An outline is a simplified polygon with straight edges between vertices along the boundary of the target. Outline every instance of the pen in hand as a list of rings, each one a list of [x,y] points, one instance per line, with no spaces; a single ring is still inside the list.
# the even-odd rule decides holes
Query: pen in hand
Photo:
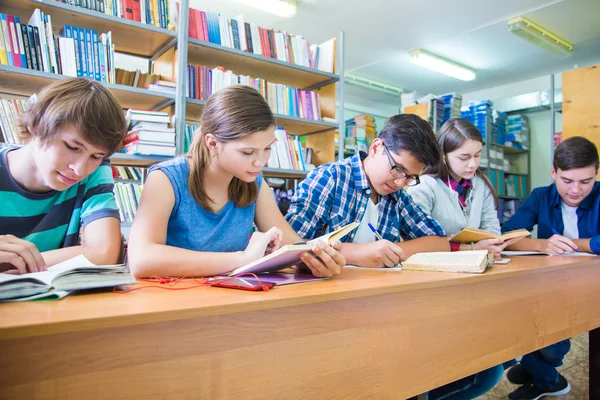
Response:
[[[378,240],[383,240],[383,239],[379,233],[377,231],[374,226],[370,223],[368,223],[368,225],[371,230],[374,234]]]

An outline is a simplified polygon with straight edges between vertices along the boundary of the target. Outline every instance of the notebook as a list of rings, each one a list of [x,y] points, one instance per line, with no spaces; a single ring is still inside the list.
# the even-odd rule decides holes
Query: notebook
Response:
[[[440,252],[418,253],[413,255],[403,262],[402,266],[404,270],[445,272],[474,273],[483,273],[487,267],[493,263],[493,254],[485,250],[477,250],[475,251],[451,252]]]
[[[236,269],[229,274],[230,276],[245,273],[253,273],[274,272],[301,263],[300,255],[304,252],[310,251],[316,242],[322,241],[330,245],[336,240],[340,239],[358,227],[360,223],[353,222],[337,230],[324,235],[305,243],[287,245],[268,255],[258,260]]]
[[[521,239],[530,235],[531,233],[525,229],[521,229],[510,231],[498,236],[488,231],[472,228],[465,228],[453,237],[452,237],[451,241],[457,243],[468,243],[477,242],[482,240],[498,238],[503,239],[503,241],[507,241],[513,239]]]
[[[47,271],[17,275],[0,273],[0,301],[24,301],[42,299],[60,299],[76,290],[110,287],[137,283],[134,277],[127,272],[125,265],[106,265],[98,266],[92,263],[82,255],[80,255],[50,267]]]

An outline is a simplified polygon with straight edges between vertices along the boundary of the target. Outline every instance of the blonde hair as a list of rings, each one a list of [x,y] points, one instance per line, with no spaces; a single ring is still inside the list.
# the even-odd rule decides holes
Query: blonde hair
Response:
[[[275,120],[269,105],[259,92],[249,86],[241,85],[233,85],[217,92],[210,96],[204,108],[201,118],[201,126],[196,133],[187,157],[191,159],[188,183],[189,189],[197,203],[206,209],[212,211],[211,200],[207,194],[203,184],[205,170],[212,160],[205,139],[206,134],[212,134],[218,142],[224,142],[231,141],[245,137],[259,131],[263,131],[275,125]],[[248,183],[234,177],[229,185],[228,192],[229,198],[237,207],[246,207],[253,203],[258,197],[258,187],[256,182]]]
[[[110,154],[114,152],[119,148],[127,129],[127,125],[122,108],[117,100],[108,89],[98,82],[82,78],[69,78],[57,81],[47,86],[38,94],[37,101],[22,116],[19,122],[19,133],[22,140],[26,142],[34,137],[40,140],[42,144],[46,144],[56,136],[61,128],[72,124],[86,142],[105,150]]]

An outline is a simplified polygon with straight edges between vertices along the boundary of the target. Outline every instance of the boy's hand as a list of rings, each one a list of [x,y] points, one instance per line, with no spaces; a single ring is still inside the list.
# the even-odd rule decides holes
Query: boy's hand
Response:
[[[578,247],[572,240],[566,237],[559,235],[554,234],[551,238],[545,240],[544,247],[542,251],[555,255],[559,255],[565,253],[571,253],[577,251]]]
[[[45,262],[37,248],[33,243],[20,239],[12,235],[0,235],[0,272],[15,274],[21,274],[33,272],[46,271]]]
[[[313,275],[319,277],[331,277],[339,274],[346,263],[345,257],[338,251],[341,249],[341,242],[336,241],[330,246],[321,242],[315,244],[312,249],[312,254],[308,252],[302,254],[301,258],[304,263],[310,270]]]
[[[364,249],[359,265],[359,266],[368,268],[395,267],[404,259],[404,253],[402,248],[387,240],[380,240],[375,242],[361,245]]]

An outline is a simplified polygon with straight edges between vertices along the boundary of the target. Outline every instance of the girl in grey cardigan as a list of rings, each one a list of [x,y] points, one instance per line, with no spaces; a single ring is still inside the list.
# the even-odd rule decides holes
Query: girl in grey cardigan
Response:
[[[425,175],[420,178],[421,184],[407,189],[414,201],[440,224],[449,236],[455,235],[466,227],[484,229],[500,236],[500,225],[496,214],[497,198],[493,188],[483,173],[479,170],[480,158],[483,146],[482,135],[473,124],[463,119],[450,119],[443,126],[437,139],[443,159],[440,165],[425,171]],[[428,400],[460,400],[473,399],[492,389],[502,377],[503,371],[501,364],[444,386],[434,389],[428,393]],[[501,239],[490,239],[471,244],[451,243],[452,251],[480,249],[487,249],[499,254],[508,243],[503,243]]]
[[[442,156],[442,162],[437,166],[426,170],[420,185],[408,188],[408,192],[416,203],[436,220],[450,237],[456,234],[466,227],[482,229],[500,236],[500,225],[497,216],[497,198],[494,190],[489,181],[479,167],[483,143],[482,136],[475,126],[465,119],[450,119],[443,126],[438,136],[438,142]],[[470,244],[451,243],[452,251],[465,250],[481,250],[486,249],[494,252],[497,257],[508,244],[499,239],[489,239]]]

